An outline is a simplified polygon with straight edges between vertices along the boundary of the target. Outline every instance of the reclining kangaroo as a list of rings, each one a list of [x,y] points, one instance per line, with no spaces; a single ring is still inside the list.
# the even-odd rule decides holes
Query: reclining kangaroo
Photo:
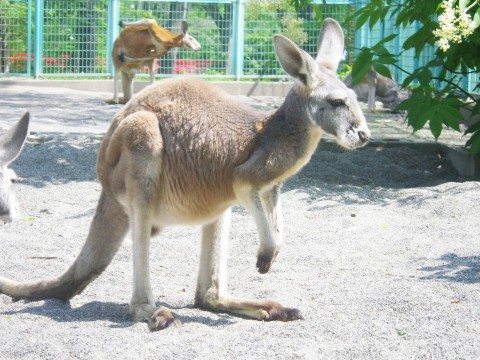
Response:
[[[114,97],[106,102],[112,104],[120,103],[124,104],[131,99],[133,92],[133,80],[137,72],[141,71],[146,66],[148,66],[150,77],[150,84],[155,81],[154,64],[155,59],[164,55],[173,47],[182,47],[194,51],[200,50],[201,46],[195,38],[188,34],[188,25],[186,21],[181,21],[181,34],[174,34],[157,24],[155,20],[151,19],[145,19],[134,22],[120,22],[120,27],[126,27],[115,40],[112,51],[112,58],[114,66]],[[119,98],[118,93],[118,81],[119,73],[121,73],[122,79],[123,98]]]
[[[360,83],[354,86],[352,84],[352,77],[350,72],[344,80],[344,82],[349,88],[353,88],[359,100],[363,101],[367,100],[368,110],[370,112],[374,111],[376,107],[375,102],[377,99],[390,110],[394,110],[401,102],[409,98],[410,94],[409,90],[401,88],[393,79],[380,74],[372,68],[371,68],[364,77]]]
[[[7,167],[18,157],[22,150],[29,132],[29,113],[25,113],[23,117],[4,134],[0,136],[0,223],[13,221],[18,215],[18,206],[13,188],[13,182],[17,179],[15,172]]]
[[[261,274],[268,272],[282,245],[282,224],[280,204],[280,187],[283,181],[300,170],[309,160],[323,132],[335,135],[338,143],[348,149],[360,148],[368,141],[370,133],[354,93],[336,77],[336,70],[343,53],[343,32],[336,20],[326,19],[319,36],[318,56],[315,60],[286,37],[279,35],[274,36],[275,51],[282,67],[295,80],[295,84],[278,110],[270,115],[249,108],[200,79],[185,78],[164,80],[146,88],[130,101],[115,117],[100,147],[97,164],[97,172],[103,188],[86,242],[76,260],[66,272],[56,278],[22,283],[0,277],[0,292],[16,299],[40,300],[48,298],[69,299],[78,294],[107,268],[129,228],[132,233],[134,275],[130,312],[135,320],[148,322],[151,331],[166,328],[176,320],[167,308],[157,308],[150,284],[149,261],[149,244],[151,236],[167,226],[179,224],[203,224],[200,263],[194,305],[202,309],[233,314],[253,319],[290,321],[303,318],[299,310],[285,307],[274,301],[237,298],[229,295],[227,289],[227,246],[231,206],[239,202],[252,214],[259,232],[260,241],[256,266]]]

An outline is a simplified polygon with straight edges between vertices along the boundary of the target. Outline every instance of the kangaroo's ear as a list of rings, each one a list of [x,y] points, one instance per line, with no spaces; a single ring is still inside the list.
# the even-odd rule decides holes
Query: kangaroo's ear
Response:
[[[0,166],[5,166],[12,162],[17,158],[20,153],[22,149],[29,132],[29,120],[30,116],[28,112],[23,115],[23,116],[17,123],[4,134],[0,138]]]
[[[318,71],[318,67],[313,58],[307,53],[301,49],[293,42],[284,36],[282,35],[274,35],[274,46],[279,61],[284,70],[300,85],[308,89],[312,89],[315,85],[317,81],[316,78],[313,74]]]
[[[343,56],[344,48],[344,34],[342,29],[338,22],[330,18],[325,18],[322,28],[320,32],[317,44],[317,54],[316,61],[328,69],[336,73],[339,63]]]
[[[181,30],[182,34],[186,35],[188,31],[188,23],[186,21],[182,20],[181,25]]]

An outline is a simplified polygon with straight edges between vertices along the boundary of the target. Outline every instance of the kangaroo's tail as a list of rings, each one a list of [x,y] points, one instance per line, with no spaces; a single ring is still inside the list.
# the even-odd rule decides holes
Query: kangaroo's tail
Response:
[[[80,253],[74,262],[66,272],[55,278],[26,282],[18,282],[0,277],[0,292],[15,299],[22,299],[39,300],[53,298],[67,300],[80,293],[105,270],[118,250],[127,232],[129,224],[127,216],[118,202],[102,191],[95,215],[86,241]]]

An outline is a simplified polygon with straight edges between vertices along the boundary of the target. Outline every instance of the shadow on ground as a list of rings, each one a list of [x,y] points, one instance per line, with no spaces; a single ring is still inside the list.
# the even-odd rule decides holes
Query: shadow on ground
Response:
[[[0,314],[8,319],[9,316],[24,313],[47,317],[57,322],[78,322],[107,321],[111,323],[110,328],[118,328],[129,327],[135,324],[130,315],[128,304],[109,302],[93,301],[75,308],[71,307],[70,302],[52,299],[48,299],[40,303],[32,302],[22,310],[18,311],[6,311]],[[157,307],[165,307],[172,310],[176,319],[183,323],[198,323],[207,325],[212,327],[230,325],[236,322],[235,318],[227,314],[211,314],[205,311],[205,315],[180,315],[175,313],[175,308],[169,304],[163,303],[156,303]]]
[[[436,260],[442,262],[442,264],[435,266],[428,266],[420,268],[419,270],[429,274],[420,278],[423,280],[443,280],[452,282],[456,282],[468,284],[480,283],[480,256],[464,256],[466,257],[459,256],[453,253],[448,253]]]

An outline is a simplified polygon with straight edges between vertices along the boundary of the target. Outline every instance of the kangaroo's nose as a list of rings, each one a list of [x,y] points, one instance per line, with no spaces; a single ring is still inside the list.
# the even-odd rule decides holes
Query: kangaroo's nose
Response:
[[[369,135],[363,131],[359,131],[358,134],[359,139],[363,142],[365,143],[366,142],[369,140]]]

